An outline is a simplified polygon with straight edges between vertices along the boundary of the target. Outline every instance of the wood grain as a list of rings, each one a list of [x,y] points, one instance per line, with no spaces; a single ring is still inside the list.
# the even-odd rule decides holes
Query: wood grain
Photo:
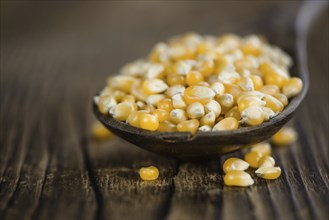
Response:
[[[95,119],[92,114],[90,103],[92,96],[103,86],[104,80],[108,75],[116,73],[121,65],[145,54],[154,43],[173,35],[192,30],[203,33],[218,34],[229,31],[244,33],[259,32],[265,34],[285,48],[291,48],[292,44],[284,39],[293,32],[291,25],[300,3],[291,1],[248,2],[244,5],[240,2],[190,1],[166,2],[134,1],[63,2],[59,1],[47,2],[17,2],[1,1],[0,130],[0,219],[197,219],[328,219],[329,206],[328,112],[328,10],[318,16],[310,33],[308,47],[311,89],[291,124],[298,130],[299,140],[289,148],[274,148],[274,157],[283,171],[281,178],[274,181],[266,181],[255,177],[256,184],[249,188],[225,187],[223,183],[221,165],[226,158],[233,155],[241,157],[242,151],[218,159],[202,163],[186,163],[163,157],[142,150],[116,137],[108,142],[96,142],[90,138],[90,126]],[[160,168],[160,179],[154,182],[142,182],[138,176],[139,167],[153,164]]]

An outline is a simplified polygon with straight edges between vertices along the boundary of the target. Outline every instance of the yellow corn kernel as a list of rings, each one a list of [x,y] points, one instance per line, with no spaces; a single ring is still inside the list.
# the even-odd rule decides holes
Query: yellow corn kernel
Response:
[[[281,93],[279,93],[271,95],[278,100],[284,105],[282,106],[287,106],[288,102],[288,100],[287,96]]]
[[[140,118],[140,116],[146,112],[143,111],[133,111],[128,117],[126,121],[126,122],[132,126],[139,128],[140,128],[140,122],[139,124]]]
[[[216,117],[215,113],[211,111],[212,112],[210,112],[205,115],[200,119],[200,123],[202,126],[206,125],[212,127],[213,127],[214,123],[215,123]]]
[[[214,100],[212,100],[208,102],[204,107],[205,107],[205,111],[206,113],[213,112],[214,112],[216,117],[218,117],[221,113],[221,108],[220,104],[216,101]]]
[[[155,166],[152,166],[148,167],[142,167],[139,172],[140,177],[142,180],[149,181],[156,180],[159,176],[159,171]]]
[[[290,98],[299,94],[301,91],[303,87],[303,82],[300,78],[296,77],[292,77],[285,83],[282,89],[283,93],[284,94],[289,98]]]
[[[250,167],[255,168],[259,167],[258,166],[259,160],[261,159],[262,155],[261,153],[255,151],[251,151],[247,153],[244,155],[244,159],[248,164],[249,162]]]
[[[246,92],[250,92],[255,90],[254,87],[252,79],[249,77],[245,77],[241,78],[238,82],[238,84],[242,90]]]
[[[227,118],[228,117],[232,117],[238,120],[242,119],[241,118],[241,114],[240,111],[239,111],[237,106],[234,107],[230,109],[230,110],[225,113],[225,117]]]
[[[265,74],[265,83],[268,85],[275,85],[279,87],[279,88],[283,88],[281,87],[287,82],[288,78],[285,76],[276,72],[270,72]]]
[[[173,109],[170,113],[170,121],[176,124],[180,123],[180,122],[188,120],[187,119],[187,115],[185,111],[181,109]]]
[[[216,82],[212,83],[210,88],[214,91],[216,96],[220,96],[224,94],[225,89],[224,85],[220,82]]]
[[[205,132],[211,132],[212,131],[212,127],[211,127],[208,125],[202,125],[204,126],[200,126],[198,129],[198,131]]]
[[[254,181],[249,174],[243,171],[235,170],[228,172],[224,177],[224,181],[225,185],[230,186],[240,186],[244,187],[253,185],[254,183]]]
[[[117,104],[116,100],[111,96],[109,95],[103,95],[99,97],[98,103],[98,107],[99,111],[103,114],[108,114],[110,109],[111,108]]]
[[[163,121],[159,123],[158,131],[163,132],[176,132],[177,130],[177,129],[176,125],[168,121]]]
[[[119,75],[117,76],[116,76],[109,78],[108,82],[111,87],[112,88],[120,90],[127,93],[130,92],[131,89],[133,84],[138,83],[139,83],[140,80],[137,78],[130,76],[123,75]]]
[[[278,86],[274,85],[264,85],[259,91],[266,94],[273,95],[281,92],[280,91],[280,90]]]
[[[281,168],[279,167],[261,167],[255,171],[256,175],[264,179],[268,179],[270,180],[277,179],[281,174]]]
[[[229,130],[233,130],[238,128],[239,124],[237,120],[235,118],[231,117],[227,117],[220,121],[213,127],[213,131],[218,131]]]
[[[282,127],[277,133],[272,136],[272,142],[277,145],[283,145],[281,146],[289,145],[295,142],[296,141],[298,136],[296,131],[293,128],[289,127]]]
[[[267,107],[262,107],[263,113],[264,113],[265,121],[266,121],[276,116],[278,113],[276,113],[271,109]]]
[[[185,109],[187,106],[186,102],[184,100],[183,94],[177,94],[173,96],[172,99],[172,104],[173,108],[181,109]]]
[[[247,108],[241,112],[242,122],[252,126],[260,125],[265,119],[265,115],[261,107],[256,106],[252,106]]]
[[[168,98],[166,98],[162,100],[158,103],[158,106],[157,104],[158,109],[162,109],[168,111],[166,112],[170,112],[173,109],[172,100]]]
[[[190,133],[195,134],[197,131],[199,127],[199,121],[196,119],[193,119],[189,120],[183,121],[177,124],[177,130],[180,132],[192,132]]]
[[[185,90],[185,87],[181,85],[175,85],[170,87],[169,87],[165,93],[168,97],[172,98],[174,95],[179,94],[183,94]]]
[[[164,92],[168,87],[168,86],[163,80],[159,79],[147,79],[149,80],[145,80],[142,85],[143,92],[148,95],[150,95]]]
[[[106,140],[112,137],[113,135],[104,125],[99,122],[95,122],[92,126],[92,134],[93,138],[100,141],[102,140]]]
[[[275,163],[275,161],[273,157],[269,156],[264,156],[259,160],[258,165],[259,168],[264,167],[274,167]]]
[[[207,76],[211,75],[214,72],[215,68],[215,64],[213,60],[209,59],[203,59],[205,60],[200,60],[198,63],[198,70],[202,75],[206,77]]]
[[[159,122],[158,118],[154,115],[148,114],[149,113],[144,113],[139,116],[139,122],[140,128],[151,131],[153,131],[157,130],[159,126]]]
[[[233,97],[235,102],[237,99],[240,95],[242,91],[242,90],[238,85],[232,84],[224,84],[225,89],[225,93],[231,94]]]
[[[135,97],[132,95],[128,95],[124,96],[121,100],[121,102],[126,102],[135,103]]]
[[[260,55],[261,51],[260,47],[256,46],[257,45],[247,44],[242,44],[240,48],[242,49],[240,50],[244,53],[243,54],[247,56],[248,55],[256,56],[256,57]]]
[[[117,102],[121,102],[123,98],[127,96],[127,93],[123,92],[119,90],[117,90],[113,91],[113,94],[112,94],[115,99]]]
[[[129,116],[132,112],[137,110],[137,107],[135,103],[125,102],[123,102],[116,105],[110,109],[110,113],[112,116],[114,118],[121,121],[126,121]]]
[[[226,174],[227,173],[234,170],[243,171],[249,168],[249,164],[243,160],[238,158],[233,157],[226,160],[223,165],[223,170]]]
[[[211,89],[207,87],[203,86],[191,86],[184,90],[184,97],[185,101],[189,104],[191,104],[194,102],[200,102],[201,104],[205,104],[209,102],[215,96],[215,92]]]
[[[230,94],[226,93],[218,97],[216,97],[217,102],[222,106],[220,107],[224,107],[229,109],[230,108],[234,105],[234,99],[232,95]]]
[[[263,100],[266,102],[265,106],[271,109],[275,112],[282,112],[284,108],[284,105],[278,100],[272,96],[267,94],[265,95]]]
[[[172,73],[168,74],[167,73],[167,77],[166,80],[169,86],[180,85],[184,85],[185,83],[185,78],[184,76]]]
[[[157,106],[160,101],[164,99],[165,99],[165,95],[159,94],[155,94],[157,95],[151,95],[147,97],[146,103],[149,105]]]
[[[262,78],[260,76],[256,75],[251,75],[250,77],[253,83],[255,91],[256,90],[258,90],[262,88],[264,84]]]
[[[257,144],[256,144],[252,146],[251,151],[254,151],[259,153],[263,155],[261,156],[270,156],[272,152],[272,149],[270,144],[266,142],[262,142]]]
[[[147,98],[147,96],[143,91],[142,87],[141,86],[139,83],[136,83],[132,85],[130,92],[133,96],[135,96],[136,99],[141,101],[146,102]]]
[[[195,102],[193,103],[189,105],[188,104],[187,110],[187,114],[189,118],[193,119],[200,118],[205,115],[205,111],[204,107],[201,103]]]
[[[167,110],[160,109],[156,109],[153,114],[158,118],[159,122],[165,121],[170,119],[170,115],[169,112],[165,111]]]
[[[203,81],[204,79],[203,75],[199,72],[197,71],[190,71],[186,76],[186,84],[189,86],[196,85],[198,83]]]
[[[260,107],[265,106],[266,103],[259,98],[255,96],[243,96],[239,98],[237,102],[239,111],[242,112],[247,108],[253,106],[255,106]]]

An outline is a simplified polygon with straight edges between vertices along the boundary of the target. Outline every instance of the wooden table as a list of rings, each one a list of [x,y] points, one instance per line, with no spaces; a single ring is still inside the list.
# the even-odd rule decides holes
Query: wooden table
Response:
[[[308,40],[308,49],[311,84],[309,92],[292,123],[299,133],[299,141],[288,148],[274,150],[274,156],[283,172],[279,180],[269,181],[257,179],[254,186],[247,188],[225,187],[223,183],[221,164],[225,158],[200,164],[181,162],[149,153],[117,138],[103,144],[90,140],[90,126],[95,119],[91,111],[91,97],[102,87],[107,76],[116,73],[123,64],[146,54],[153,44],[170,36],[192,30],[202,33],[217,34],[229,31],[241,33],[264,33],[283,47],[291,48],[291,44],[284,40],[293,32],[292,22],[298,8],[299,2],[219,2],[183,1],[178,2],[124,1],[71,2],[59,1],[44,2],[40,1],[27,2],[1,1],[1,96],[0,159],[0,219],[203,219],[328,219],[329,190],[328,159],[328,8],[316,18]],[[139,167],[152,164],[160,168],[161,176],[156,182],[144,182],[139,179],[138,172]]]

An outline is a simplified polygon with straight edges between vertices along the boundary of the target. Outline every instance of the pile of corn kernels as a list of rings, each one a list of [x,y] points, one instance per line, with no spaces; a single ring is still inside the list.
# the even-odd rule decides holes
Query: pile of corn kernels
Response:
[[[297,77],[290,77],[289,68],[292,64],[291,58],[279,48],[268,44],[263,37],[254,35],[243,37],[231,34],[227,34],[219,37],[211,36],[203,36],[193,33],[181,36],[176,37],[165,43],[157,43],[147,58],[138,60],[126,65],[121,69],[119,74],[109,78],[107,85],[94,100],[101,113],[111,115],[114,119],[125,122],[135,127],[151,131],[172,132],[190,132],[194,134],[199,131],[205,132],[237,129],[242,126],[257,126],[281,113],[288,103],[289,99],[299,94],[303,86],[302,80]]]

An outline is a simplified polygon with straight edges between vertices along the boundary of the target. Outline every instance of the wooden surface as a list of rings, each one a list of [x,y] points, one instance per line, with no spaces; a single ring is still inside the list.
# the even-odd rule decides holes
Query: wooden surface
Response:
[[[184,163],[155,155],[139,149],[117,138],[105,143],[98,143],[90,140],[90,125],[94,120],[91,109],[91,98],[103,85],[106,77],[116,72],[122,64],[144,55],[154,43],[173,35],[193,30],[203,33],[218,34],[229,31],[241,33],[256,32],[263,33],[282,46],[290,48],[293,43],[285,40],[293,31],[291,24],[299,6],[298,2],[248,2],[244,4],[238,1],[230,2],[209,2],[187,1],[175,2],[127,1],[123,2],[89,1],[83,3],[74,1],[30,2],[1,1],[1,53],[0,110],[0,219],[198,219],[327,219],[329,202],[328,147],[328,9],[317,17],[308,40],[308,49],[311,83],[309,92],[292,123],[299,133],[299,141],[288,148],[274,150],[274,156],[284,172],[278,180],[268,182],[257,178],[255,185],[249,188],[224,187],[220,165],[225,158],[201,164]],[[161,177],[155,182],[140,182],[137,172],[139,167],[154,164],[160,169]]]

